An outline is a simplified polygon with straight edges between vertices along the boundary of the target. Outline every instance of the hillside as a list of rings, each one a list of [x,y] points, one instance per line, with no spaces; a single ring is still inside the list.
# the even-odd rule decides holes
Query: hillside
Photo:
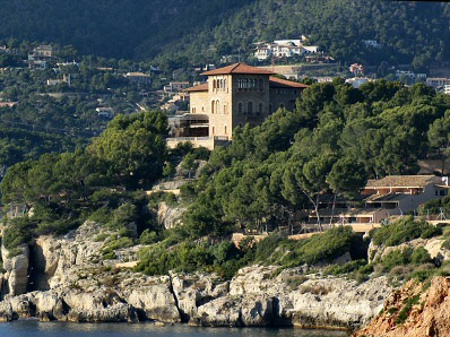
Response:
[[[366,1],[348,0],[321,0],[307,1],[281,0],[211,1],[206,4],[198,0],[140,1],[129,2],[120,0],[90,3],[88,8],[83,1],[50,1],[35,3],[31,1],[13,2],[1,0],[2,20],[0,27],[0,37],[56,42],[63,44],[72,44],[83,53],[94,54],[108,57],[144,59],[159,56],[159,61],[171,60],[196,62],[217,61],[224,55],[230,54],[246,56],[250,53],[254,42],[308,34],[311,42],[330,52],[336,59],[346,62],[360,61],[366,64],[378,66],[384,61],[383,68],[388,65],[411,64],[417,69],[427,68],[431,63],[445,61],[450,55],[446,42],[450,37],[448,23],[450,16],[450,5],[446,3],[428,2],[403,2],[370,0]],[[382,49],[366,48],[361,40],[375,40],[384,45]]]
[[[2,21],[0,25],[0,37],[6,38],[13,37],[20,40],[57,42],[65,45],[72,44],[83,53],[118,58],[133,58],[137,55],[145,56],[154,55],[162,50],[169,41],[174,41],[185,34],[212,27],[229,15],[231,10],[255,0],[232,0],[224,2],[219,0],[214,0],[206,2],[198,0],[170,0],[134,1],[118,0],[87,2],[80,0],[71,1],[65,0],[60,1],[52,0],[41,2],[28,0],[17,2],[1,0],[0,5],[2,9]]]

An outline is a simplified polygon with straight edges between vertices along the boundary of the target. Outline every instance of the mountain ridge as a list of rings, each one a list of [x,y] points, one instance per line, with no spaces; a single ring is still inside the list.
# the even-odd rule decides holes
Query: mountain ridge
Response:
[[[117,0],[107,2],[103,1],[89,4],[82,0],[58,2],[51,0],[37,4],[29,0],[17,3],[0,0],[4,17],[0,26],[0,38],[7,39],[11,37],[22,40],[36,40],[64,44],[72,44],[84,54],[95,54],[106,57],[140,59],[185,59],[192,63],[198,62],[217,61],[226,54],[242,54],[246,58],[251,55],[254,42],[264,40],[270,41],[277,38],[291,38],[304,34],[310,35],[311,43],[320,45],[322,50],[330,51],[333,57],[345,63],[356,62],[377,66],[384,62],[390,65],[410,64],[416,69],[425,69],[432,63],[441,63],[450,57],[450,52],[445,41],[450,40],[450,5],[446,3],[367,0],[363,1],[351,0],[337,1],[249,0],[241,1],[233,0],[226,3],[216,0],[205,3],[198,0],[155,0],[150,2]],[[379,50],[363,46],[362,39],[375,39],[384,46]]]

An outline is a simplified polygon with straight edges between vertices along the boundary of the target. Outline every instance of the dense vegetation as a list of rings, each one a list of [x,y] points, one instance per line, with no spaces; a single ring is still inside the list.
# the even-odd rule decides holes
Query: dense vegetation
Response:
[[[101,133],[112,117],[98,115],[96,107],[111,107],[115,113],[130,114],[138,109],[137,104],[152,107],[157,99],[147,93],[152,89],[151,84],[139,85],[132,83],[122,75],[126,72],[139,69],[139,64],[128,61],[109,60],[95,57],[81,57],[78,63],[61,64],[66,55],[76,56],[76,52],[70,46],[54,48],[55,56],[46,69],[36,69],[24,68],[22,59],[27,59],[27,52],[32,50],[35,45],[23,43],[18,55],[0,52],[0,56],[9,55],[19,60],[19,64],[9,62],[0,73],[0,101],[10,102],[12,106],[0,106],[0,142],[2,146],[0,153],[0,166],[2,170],[18,162],[30,159],[38,159],[42,153],[72,151],[76,148],[84,148],[91,138]],[[47,85],[46,81],[66,78],[66,81],[53,85]],[[146,95],[140,96],[141,90]],[[156,79],[155,85],[160,85]]]
[[[347,253],[352,253],[355,259],[365,258],[358,253],[363,241],[348,228],[341,227],[330,230],[322,235],[315,235],[305,240],[295,241],[286,239],[274,234],[258,243],[248,240],[240,243],[240,250],[233,243],[228,241],[217,243],[202,240],[197,243],[186,241],[167,249],[170,245],[171,237],[146,249],[140,262],[136,269],[151,275],[167,274],[170,269],[181,272],[193,272],[199,270],[210,272],[215,272],[227,278],[232,277],[238,269],[252,263],[258,263],[268,265],[277,265],[284,268],[290,268],[305,265],[313,265],[329,263]]]
[[[270,1],[257,1],[241,9],[236,15],[225,21],[211,32],[205,32],[201,35],[187,36],[182,43],[187,48],[177,54],[181,56],[186,55],[191,59],[196,59],[195,50],[207,51],[211,41],[215,41],[215,49],[209,48],[211,58],[214,50],[219,54],[241,51],[243,55],[252,51],[252,43],[259,41],[268,41],[305,34],[310,36],[310,43],[318,45],[325,51],[330,51],[333,57],[346,63],[357,61],[367,65],[376,65],[381,76],[386,72],[389,65],[411,64],[416,70],[427,68],[432,62],[443,62],[450,52],[446,46],[450,31],[446,26],[450,13],[448,4],[427,2],[416,3],[396,1],[319,0],[313,1],[274,0]],[[375,39],[385,47],[381,49],[366,47],[361,41]],[[177,52],[179,43],[170,47],[171,54]]]
[[[304,92],[294,112],[280,111],[271,116],[261,126],[251,129],[247,126],[236,130],[231,146],[215,150],[193,190],[198,191],[198,198],[188,210],[184,218],[184,224],[200,235],[223,232],[226,228],[237,225],[252,229],[260,229],[266,226],[288,225],[292,222],[295,211],[307,206],[313,208],[319,216],[322,207],[331,207],[336,199],[343,198],[358,201],[358,192],[369,178],[379,178],[391,174],[413,174],[418,171],[417,160],[432,157],[445,158],[445,143],[435,141],[442,134],[447,135],[450,130],[445,122],[450,104],[448,96],[436,95],[433,90],[422,85],[407,88],[397,83],[381,81],[367,84],[356,89],[339,81],[327,84],[314,84]]]
[[[23,205],[27,211],[33,207],[33,216],[13,219],[5,234],[4,245],[9,248],[13,248],[19,243],[25,243],[35,236],[43,234],[61,234],[80,225],[84,221],[89,218],[117,229],[125,228],[127,224],[135,223],[139,234],[152,225],[152,218],[147,216],[148,204],[143,191],[162,175],[163,164],[166,158],[165,138],[167,130],[167,117],[159,112],[147,112],[130,116],[120,115],[112,121],[102,135],[94,139],[86,149],[72,152],[45,154],[37,160],[30,160],[16,164],[9,169],[1,184],[2,192],[2,200],[3,204]]]
[[[419,238],[427,239],[437,235],[442,234],[442,228],[434,226],[424,221],[413,221],[412,217],[408,217],[391,224],[386,225],[376,231],[375,232],[372,239],[375,245],[394,246]]]
[[[229,241],[227,234],[239,230],[259,232],[264,228],[276,229],[293,223],[295,213],[307,207],[319,215],[324,206],[329,206],[342,197],[357,203],[359,192],[369,178],[393,174],[415,173],[417,160],[430,157],[445,158],[447,143],[439,141],[448,131],[447,115],[450,110],[450,98],[436,93],[424,85],[405,87],[398,83],[383,81],[369,83],[356,89],[340,80],[325,84],[314,84],[304,91],[294,112],[279,110],[260,126],[251,129],[248,125],[235,131],[232,144],[209,153],[204,149],[194,150],[186,143],[171,152],[166,149],[167,116],[155,111],[116,117],[104,132],[83,150],[58,154],[47,154],[12,166],[1,183],[3,203],[23,204],[28,209],[33,208],[34,216],[14,219],[5,231],[4,244],[10,249],[41,234],[61,234],[89,219],[121,234],[99,238],[108,240],[104,250],[104,258],[114,258],[116,249],[140,243],[148,245],[137,269],[150,274],[164,273],[170,270],[191,271],[201,268],[229,277],[239,268],[251,262],[271,263],[286,267],[330,261],[349,252],[354,261],[337,269],[329,269],[329,273],[353,272],[363,279],[373,268],[362,261],[365,244],[347,229],[340,228],[300,242],[288,241],[275,235],[259,243],[244,242],[239,251]],[[421,224],[410,224],[408,218],[402,226],[389,225],[373,237],[380,243],[398,245],[403,238],[410,240],[420,236],[429,237],[438,234],[434,228]],[[183,226],[165,231],[155,225],[152,214],[154,205],[163,198],[167,203],[190,205],[183,218]],[[179,198],[157,194],[150,200],[143,193],[159,179],[172,176],[178,163],[188,180]],[[430,259],[420,251],[411,251],[403,264],[419,264]],[[198,179],[193,180],[192,171],[199,167],[199,160],[206,161]],[[390,264],[386,262],[385,270],[390,270]]]
[[[321,0],[308,1],[284,0],[208,1],[153,1],[149,2],[114,0],[105,5],[101,2],[87,4],[80,1],[51,1],[36,3],[29,1],[14,2],[1,1],[3,19],[0,28],[0,37],[8,38],[12,36],[21,40],[58,42],[62,44],[72,44],[84,54],[92,54],[118,58],[157,58],[158,63],[168,63],[180,67],[188,63],[217,62],[222,56],[233,54],[237,58],[239,54],[247,58],[251,53],[254,42],[286,37],[290,38],[305,34],[310,36],[310,43],[318,45],[338,60],[347,63],[356,61],[375,66],[382,77],[390,65],[411,64],[417,70],[422,70],[435,62],[440,63],[449,58],[450,54],[446,41],[450,39],[450,30],[447,25],[450,15],[450,7],[447,3],[395,1]],[[367,47],[361,41],[375,39],[384,46],[381,50]],[[70,20],[65,19],[64,12],[70,13]]]
[[[119,58],[132,58],[138,55],[155,55],[163,50],[168,41],[177,40],[179,36],[215,26],[225,17],[230,15],[232,9],[239,7],[255,0],[230,0],[225,2],[218,0],[205,2],[198,0],[171,0],[135,1],[112,0],[87,3],[83,1],[51,1],[39,3],[32,1],[23,1],[19,3],[0,1],[4,18],[0,26],[0,37],[13,37],[22,40],[58,42],[62,44],[72,44],[85,54],[91,54]]]

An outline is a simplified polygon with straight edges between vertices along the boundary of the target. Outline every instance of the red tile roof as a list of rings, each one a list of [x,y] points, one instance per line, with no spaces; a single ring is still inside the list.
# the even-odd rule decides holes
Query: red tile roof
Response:
[[[282,79],[272,76],[270,78],[270,87],[287,88],[287,87],[294,88],[300,88],[304,89],[309,87],[308,85],[293,81]]]
[[[237,74],[260,75],[274,75],[275,73],[271,71],[264,69],[259,68],[250,66],[243,63],[236,63],[229,66],[209,71],[201,73],[201,75],[205,76],[224,75]]]
[[[208,91],[208,83],[204,83],[196,86],[184,89],[184,91],[189,92],[197,92]]]
[[[433,175],[393,175],[391,176],[387,176],[383,178],[378,180],[372,179],[368,180],[365,188],[368,189],[399,188],[422,188],[431,183],[436,183],[440,182],[440,178]]]

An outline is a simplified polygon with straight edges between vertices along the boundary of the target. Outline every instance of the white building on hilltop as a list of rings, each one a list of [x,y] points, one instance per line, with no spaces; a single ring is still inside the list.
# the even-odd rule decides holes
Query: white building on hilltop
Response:
[[[275,40],[274,42],[268,43],[264,42],[258,43],[256,45],[255,57],[261,61],[271,57],[281,58],[282,57],[291,57],[295,55],[302,55],[315,53],[319,52],[319,46],[305,46],[302,39],[284,39],[282,40]]]

